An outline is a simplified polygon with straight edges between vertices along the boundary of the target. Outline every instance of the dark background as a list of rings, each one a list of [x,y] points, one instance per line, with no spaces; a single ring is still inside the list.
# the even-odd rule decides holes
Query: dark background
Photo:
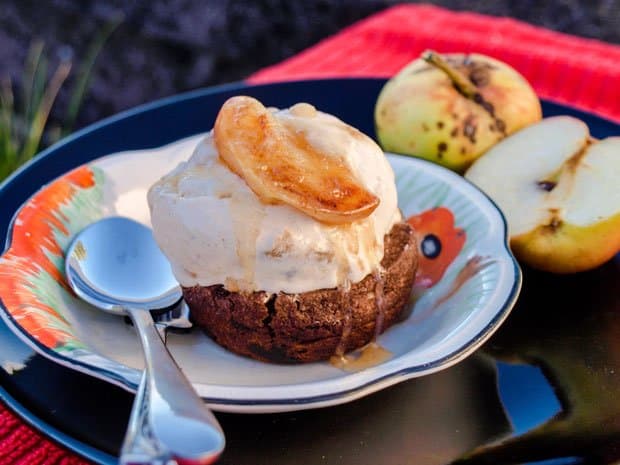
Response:
[[[49,58],[53,61],[61,54],[70,54],[75,62],[83,60],[88,45],[94,36],[121,11],[124,19],[107,42],[94,67],[91,84],[78,118],[78,127],[141,103],[187,90],[242,79],[254,71],[290,56],[362,18],[399,2],[387,0],[316,0],[298,1],[276,0],[103,0],[97,1],[75,0],[0,0],[0,76],[10,75],[14,83],[19,83],[28,46],[36,39],[44,40]],[[440,0],[429,2],[456,10],[465,9],[493,15],[508,16],[560,31],[620,44],[620,0],[600,0],[588,1],[566,0],[543,1],[531,0]],[[67,82],[53,111],[57,119],[65,110],[71,82]]]

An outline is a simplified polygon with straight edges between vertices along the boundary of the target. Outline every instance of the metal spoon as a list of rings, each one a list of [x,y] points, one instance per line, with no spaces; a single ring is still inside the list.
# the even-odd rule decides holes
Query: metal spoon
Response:
[[[89,303],[107,312],[119,315],[129,315],[139,334],[143,349],[146,367],[134,402],[120,458],[122,464],[156,463],[167,464],[179,459],[185,464],[208,464],[214,462],[224,449],[225,441],[223,432],[216,419],[193,389],[167,350],[155,327],[150,311],[172,307],[181,300],[181,290],[172,273],[168,262],[155,243],[150,229],[130,219],[112,216],[87,227],[75,237],[67,252],[65,268],[67,280],[77,295]]]

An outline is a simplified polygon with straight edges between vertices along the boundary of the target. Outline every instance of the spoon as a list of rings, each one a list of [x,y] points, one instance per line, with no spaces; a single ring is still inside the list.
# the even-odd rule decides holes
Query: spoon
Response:
[[[150,229],[130,219],[119,217],[111,217],[92,224],[79,233],[73,240],[66,254],[65,273],[70,286],[80,298],[104,311],[117,315],[128,315],[138,332],[142,344],[146,366],[136,395],[121,453],[120,464],[160,463],[165,464],[178,460],[186,464],[212,464],[224,449],[225,441],[223,432],[216,419],[193,389],[169,353],[156,329],[150,311],[168,309],[178,303],[182,296],[181,290],[172,273],[169,263],[156,244]]]

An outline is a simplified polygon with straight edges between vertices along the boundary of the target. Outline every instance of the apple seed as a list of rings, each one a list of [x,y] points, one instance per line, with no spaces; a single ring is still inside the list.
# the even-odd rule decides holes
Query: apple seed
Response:
[[[542,181],[538,181],[537,184],[540,188],[548,192],[550,192],[556,187],[557,183],[558,182],[548,180],[544,180]]]

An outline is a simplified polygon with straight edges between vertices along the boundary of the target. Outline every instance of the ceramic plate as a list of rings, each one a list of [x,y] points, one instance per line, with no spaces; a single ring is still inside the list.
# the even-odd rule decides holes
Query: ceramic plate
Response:
[[[441,255],[423,260],[427,271],[412,300],[409,317],[380,336],[378,343],[392,354],[386,361],[356,372],[344,371],[325,362],[300,365],[266,364],[237,356],[216,345],[200,331],[168,335],[168,347],[200,395],[216,410],[243,412],[283,411],[326,406],[346,402],[406,379],[432,373],[462,360],[484,342],[507,316],[516,299],[521,283],[520,271],[507,246],[505,221],[496,206],[475,187],[458,175],[422,160],[394,155],[387,155],[396,175],[400,207],[405,217],[416,223],[422,243],[425,237],[441,241]],[[63,255],[74,234],[90,223],[105,216],[124,215],[149,225],[146,191],[152,183],[182,160],[188,159],[201,135],[195,135],[158,148],[112,154],[76,168],[47,185],[23,204],[14,217],[7,242],[7,249],[0,260],[0,294],[3,318],[16,334],[43,355],[61,364],[132,390],[136,389],[142,364],[141,350],[132,328],[120,318],[103,313],[78,300],[68,289],[63,276]]]

